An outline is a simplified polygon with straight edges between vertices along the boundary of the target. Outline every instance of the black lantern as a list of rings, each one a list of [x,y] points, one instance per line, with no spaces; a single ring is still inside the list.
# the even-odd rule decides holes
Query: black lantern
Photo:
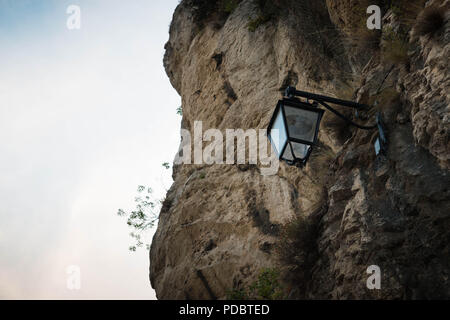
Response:
[[[280,160],[285,160],[289,165],[304,166],[317,142],[318,131],[324,110],[318,108],[318,103],[351,125],[364,130],[372,130],[378,127],[379,135],[375,147],[377,155],[382,152],[385,156],[388,142],[385,128],[380,113],[377,113],[376,124],[369,126],[359,124],[354,122],[327,104],[327,102],[354,109],[356,117],[358,117],[358,110],[366,110],[370,108],[369,106],[354,102],[297,90],[293,87],[288,86],[285,92],[285,98],[279,101],[269,124],[267,131],[268,137]],[[301,97],[306,99],[306,102],[300,100],[295,97]],[[315,101],[310,104],[309,101]]]
[[[304,165],[311,154],[313,146],[316,144],[320,122],[323,116],[324,110],[317,108],[316,104],[306,103],[294,98],[284,98],[278,102],[277,106],[269,124],[267,131],[268,137],[280,160],[285,160],[288,164],[300,166]]]

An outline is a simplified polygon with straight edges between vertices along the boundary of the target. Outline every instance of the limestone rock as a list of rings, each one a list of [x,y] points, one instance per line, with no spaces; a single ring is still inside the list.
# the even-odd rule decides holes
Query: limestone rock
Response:
[[[182,97],[183,127],[193,131],[194,121],[203,121],[203,129],[266,128],[282,89],[292,84],[303,90],[358,100],[372,105],[372,109],[361,113],[355,121],[367,124],[373,123],[375,111],[382,112],[388,130],[389,146],[387,155],[376,157],[373,146],[378,132],[329,125],[332,115],[327,114],[320,128],[320,147],[316,148],[308,165],[303,170],[281,164],[277,175],[261,176],[260,165],[178,165],[174,167],[174,183],[168,193],[150,251],[150,279],[159,299],[225,299],[227,290],[248,286],[256,277],[261,267],[276,267],[286,273],[293,269],[281,264],[276,253],[281,228],[294,217],[309,214],[317,207],[324,208],[318,219],[317,258],[306,284],[307,292],[301,292],[300,285],[284,279],[290,298],[365,299],[381,298],[388,299],[450,298],[450,221],[449,64],[448,20],[444,31],[432,38],[411,39],[410,66],[385,63],[379,49],[372,49],[360,60],[345,42],[352,36],[356,1],[276,1],[282,4],[274,16],[251,32],[247,22],[262,13],[253,0],[243,0],[220,27],[211,22],[198,25],[191,1],[182,1],[175,11],[164,58],[164,65],[171,82]],[[369,290],[366,286],[367,268],[377,264],[382,270],[382,290]],[[348,85],[353,93],[349,98],[341,96]]]

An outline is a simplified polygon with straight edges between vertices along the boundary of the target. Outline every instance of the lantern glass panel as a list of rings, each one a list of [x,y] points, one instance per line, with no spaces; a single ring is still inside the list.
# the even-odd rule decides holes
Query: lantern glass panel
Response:
[[[293,161],[294,159],[293,157],[290,143],[288,143],[283,154],[282,159],[290,161]]]
[[[285,108],[286,119],[290,138],[298,139],[306,141],[314,144],[314,140],[316,132],[316,127],[318,124],[318,118],[320,115],[319,113],[303,109],[296,108],[286,105]]]
[[[278,155],[280,155],[287,141],[287,136],[285,124],[281,108],[280,109],[279,107],[278,112],[272,127],[270,131],[270,137],[274,147]]]
[[[310,146],[305,144],[292,142],[292,146],[294,154],[296,158],[304,159],[307,155],[310,148]]]

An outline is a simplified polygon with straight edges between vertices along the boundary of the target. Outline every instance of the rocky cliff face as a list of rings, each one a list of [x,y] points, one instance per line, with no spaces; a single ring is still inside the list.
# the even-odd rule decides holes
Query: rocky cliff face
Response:
[[[365,1],[344,0],[322,1],[262,1],[246,0],[232,2],[238,6],[220,12],[222,2],[183,0],[175,11],[164,61],[168,77],[182,98],[183,117],[182,127],[192,131],[195,121],[202,121],[203,129],[266,128],[281,92],[287,85],[294,85],[301,90],[355,100],[372,105],[354,121],[370,124],[376,111],[381,111],[388,130],[389,145],[387,155],[376,157],[373,145],[378,132],[356,129],[336,120],[334,115],[327,112],[319,130],[320,147],[315,149],[307,167],[300,169],[282,164],[276,175],[262,176],[259,165],[197,164],[174,165],[174,182],[163,205],[150,253],[150,279],[159,299],[225,299],[227,290],[244,287],[254,281],[261,267],[273,267],[281,270],[286,294],[291,298],[385,298],[450,298],[450,134],[449,81],[450,31],[448,19],[449,1],[406,1],[395,6],[379,1],[383,18],[383,32],[369,31],[364,27],[367,18]],[[314,260],[300,284],[295,276],[303,268],[282,262],[277,252],[283,228],[298,216],[314,219],[317,229],[314,239]],[[445,14],[442,24],[425,31],[416,21],[426,22],[426,7],[435,7]],[[381,290],[368,290],[366,268],[377,264],[381,270]]]

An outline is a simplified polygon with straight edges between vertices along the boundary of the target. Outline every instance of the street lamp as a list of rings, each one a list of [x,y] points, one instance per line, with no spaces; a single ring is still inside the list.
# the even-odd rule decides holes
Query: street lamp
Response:
[[[285,94],[285,98],[279,100],[268,126],[267,134],[272,145],[277,154],[279,159],[284,161],[291,165],[295,165],[301,167],[305,165],[314,147],[317,143],[318,133],[321,120],[325,110],[318,108],[318,104],[320,104],[352,125],[365,130],[370,130],[378,128],[380,135],[375,144],[375,147],[377,155],[381,152],[385,153],[387,144],[384,126],[381,119],[381,115],[377,113],[376,124],[372,126],[365,126],[357,124],[340,113],[327,104],[327,102],[360,110],[368,107],[362,104],[297,90],[293,87],[287,87]],[[302,101],[295,96],[306,98],[306,101]],[[311,99],[314,103],[309,103]]]
[[[292,99],[285,99],[279,101],[269,124],[268,135],[271,142],[280,159],[285,161],[290,164],[305,163],[310,155],[313,147],[317,143],[318,130],[324,111],[311,104]]]

